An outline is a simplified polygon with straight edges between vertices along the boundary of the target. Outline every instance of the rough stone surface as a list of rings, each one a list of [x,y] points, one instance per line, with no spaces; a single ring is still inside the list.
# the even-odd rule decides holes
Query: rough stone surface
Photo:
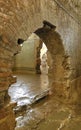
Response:
[[[6,130],[6,129],[10,130],[14,130],[15,124],[15,117],[13,111],[13,104],[10,104],[10,99],[8,93],[8,89],[11,84],[15,82],[16,82],[16,77],[13,77],[12,71],[13,65],[14,62],[13,61],[14,52],[15,54],[18,50],[18,47],[17,47],[13,45],[11,49],[11,46],[6,37],[2,37],[1,41],[0,42],[1,46],[0,47],[0,129],[2,130]]]
[[[9,98],[6,93],[7,93],[8,88],[11,84],[12,73],[13,63],[13,58],[14,54],[17,54],[19,50],[17,43],[18,38],[27,39],[30,34],[35,31],[39,28],[42,27],[42,21],[45,20],[49,21],[57,27],[55,35],[58,34],[61,38],[61,43],[63,44],[58,43],[58,40],[56,39],[57,40],[51,39],[52,35],[48,34],[48,40],[47,40],[49,44],[47,45],[49,49],[52,54],[54,61],[53,66],[54,64],[53,71],[54,79],[58,80],[60,80],[62,84],[63,83],[65,70],[66,71],[65,78],[65,82],[66,87],[61,87],[61,89],[59,92],[59,88],[60,87],[54,88],[58,90],[57,92],[59,96],[61,91],[63,92],[61,93],[67,93],[64,95],[68,95],[68,88],[70,88],[69,91],[70,97],[73,93],[75,96],[76,87],[77,89],[76,97],[74,96],[77,103],[77,99],[81,97],[79,92],[81,91],[80,85],[79,76],[81,76],[81,47],[81,4],[80,0],[68,0],[64,1],[60,0],[30,0],[24,0],[23,2],[19,0],[0,0],[0,105],[1,107],[5,106],[5,96],[6,98],[7,104],[9,104]],[[58,49],[57,44],[61,45],[58,46],[64,48],[64,53],[60,53],[60,55],[57,53],[60,52],[61,48],[59,48]],[[8,126],[7,130],[8,129],[12,130],[13,129],[9,126]],[[3,130],[4,125],[0,125],[1,126],[2,126],[0,129]],[[62,62],[64,66],[60,65],[60,70],[58,64],[62,64]],[[75,79],[73,83],[73,80],[71,85],[70,82],[72,80]],[[64,59],[62,54],[66,55],[65,56]],[[57,43],[56,45],[52,43],[57,42]],[[55,51],[56,49],[57,52],[55,56]],[[69,58],[66,57],[70,57],[70,64],[69,62]],[[53,51],[53,49],[55,45],[55,49]],[[7,120],[5,120],[5,123],[7,123]],[[67,63],[68,65],[70,67],[67,67]],[[60,75],[58,79],[58,74]],[[42,38],[45,40],[45,37]],[[57,63],[56,66],[54,63]],[[63,77],[62,79],[60,78]],[[0,112],[1,114],[1,109]]]

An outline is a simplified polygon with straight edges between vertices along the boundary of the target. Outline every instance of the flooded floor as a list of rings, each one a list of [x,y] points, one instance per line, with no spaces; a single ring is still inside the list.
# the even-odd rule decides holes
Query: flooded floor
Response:
[[[47,75],[31,74],[26,75],[28,74],[21,74],[23,75],[20,74],[15,75],[17,76],[17,81],[14,85],[13,83],[9,89],[9,94],[11,98],[11,101],[14,102],[16,101],[17,102],[17,106],[22,106],[26,104],[29,105],[27,104],[32,104],[32,101],[33,103],[35,99],[36,101],[36,98],[41,98],[39,97],[45,94],[49,91],[51,84],[50,86],[49,80],[50,80],[48,76]]]
[[[31,103],[32,99],[37,99],[33,97],[36,97],[42,93],[46,91],[50,88],[50,84],[49,83],[50,79],[47,76],[43,75],[34,75],[28,74],[30,75],[21,74],[23,75],[17,75],[18,78],[17,83],[14,84],[10,87],[9,92],[10,97],[11,95],[11,99],[14,103],[15,100],[17,103],[17,107],[23,108],[21,107],[24,106],[25,106],[25,109],[21,109],[24,111],[18,111],[16,114],[16,126],[15,130],[81,130],[81,106],[67,105],[66,107],[66,104],[62,104],[61,102],[57,101],[54,95],[53,94],[45,97],[45,98],[38,101],[39,102],[34,102],[33,106]]]

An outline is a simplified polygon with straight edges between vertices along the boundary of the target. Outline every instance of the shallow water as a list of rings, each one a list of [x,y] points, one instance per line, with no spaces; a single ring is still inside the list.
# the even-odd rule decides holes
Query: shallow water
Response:
[[[15,130],[81,130],[81,107],[79,106],[70,105],[62,104],[61,102],[57,101],[54,95],[49,95],[49,96],[43,99],[29,107],[28,106],[17,114],[16,115],[16,126]],[[30,99],[37,94],[39,94],[44,91],[48,88],[50,87],[48,77],[42,77],[42,79],[40,75],[26,75],[22,74],[24,75],[18,75],[18,79],[17,83],[12,85],[9,90],[9,93],[11,97],[12,102],[13,101],[17,101],[17,105],[21,106],[25,104],[29,104],[30,103]]]

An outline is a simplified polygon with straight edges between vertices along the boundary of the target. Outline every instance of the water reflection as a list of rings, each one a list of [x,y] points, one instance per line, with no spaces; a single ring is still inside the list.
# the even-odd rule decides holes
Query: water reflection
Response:
[[[48,75],[42,74],[40,76],[41,87],[43,91],[44,90],[48,88],[49,86],[49,80]]]
[[[12,103],[13,102],[16,101],[18,106],[21,105],[19,106],[26,104],[30,104],[32,99],[36,96],[41,94],[49,88],[49,80],[48,75],[43,74],[39,75],[33,74],[34,75],[30,74],[26,75],[28,74],[18,74],[17,77],[17,82],[10,87],[8,92],[11,98]]]

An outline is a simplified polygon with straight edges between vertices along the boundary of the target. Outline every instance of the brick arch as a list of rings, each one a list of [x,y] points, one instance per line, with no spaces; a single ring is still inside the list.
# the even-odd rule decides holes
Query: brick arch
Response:
[[[52,56],[52,57],[55,61],[55,57],[58,55],[61,56],[59,55],[64,56],[65,53],[63,44],[60,36],[55,30],[56,29],[51,29],[44,27],[42,28],[41,28],[35,31],[36,34],[40,37],[47,47]]]
[[[37,29],[34,33],[39,36],[46,45],[51,55],[53,60],[52,71],[53,84],[52,85],[53,89],[57,95],[61,96],[65,98],[65,97],[67,98],[69,94],[67,93],[70,93],[66,91],[68,91],[67,88],[68,85],[67,84],[68,79],[70,79],[70,77],[67,77],[68,72],[69,73],[67,68],[63,66],[67,66],[68,64],[68,58],[65,57],[67,57],[65,53],[65,51],[61,37],[58,32],[56,32],[54,27],[52,28],[47,27],[49,26],[44,26],[41,28]]]

